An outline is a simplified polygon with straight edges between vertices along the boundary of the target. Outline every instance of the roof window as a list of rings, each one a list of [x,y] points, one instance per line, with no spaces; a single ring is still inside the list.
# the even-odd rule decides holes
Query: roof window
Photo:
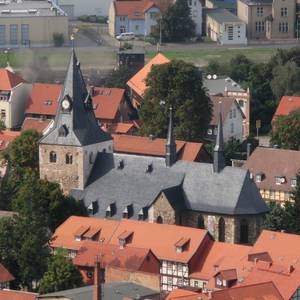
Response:
[[[276,175],[275,180],[276,185],[280,185],[286,183],[286,177],[284,176],[277,176]]]
[[[139,211],[138,216],[138,220],[142,221],[143,220],[147,219],[148,215],[148,211],[147,207],[144,207]]]
[[[291,181],[291,187],[296,187],[297,185],[297,179],[296,178],[292,178]]]
[[[111,217],[115,214],[116,210],[116,206],[115,203],[111,203],[106,209],[106,217]]]
[[[261,173],[256,174],[255,178],[255,182],[259,183],[262,182],[263,178],[264,180],[264,173],[260,172]]]
[[[89,215],[93,215],[97,213],[98,212],[98,208],[99,208],[97,200],[95,201],[93,201],[88,207],[88,211]]]
[[[124,231],[123,233],[118,236],[120,248],[124,248],[126,245],[132,241],[133,235],[134,232],[132,231]]]
[[[80,241],[83,240],[83,235],[91,228],[88,226],[81,226],[81,228],[80,226],[74,234],[75,239],[76,241]]]
[[[190,241],[190,239],[188,238],[182,238],[175,243],[175,248],[177,253],[181,253],[187,249],[189,245]]]
[[[125,219],[129,219],[132,216],[133,212],[133,205],[131,204],[129,205],[127,205],[124,209],[122,213],[122,217]]]

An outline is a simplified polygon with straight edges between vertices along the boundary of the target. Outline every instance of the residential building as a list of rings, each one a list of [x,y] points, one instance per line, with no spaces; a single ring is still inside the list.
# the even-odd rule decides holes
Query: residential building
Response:
[[[54,249],[61,247],[67,249],[70,255],[74,257],[74,263],[82,266],[80,249],[82,249],[85,245],[89,252],[95,254],[102,253],[101,249],[120,249],[114,254],[104,251],[104,256],[101,261],[105,267],[105,281],[108,272],[106,260],[110,259],[113,260],[115,255],[119,255],[120,265],[120,270],[125,270],[130,271],[134,267],[134,271],[136,280],[143,278],[147,281],[147,286],[152,287],[156,285],[156,280],[152,274],[159,275],[160,279],[159,289],[163,291],[170,291],[178,286],[189,286],[189,277],[195,264],[211,239],[206,230],[172,225],[143,222],[123,219],[118,221],[107,219],[101,219],[72,216],[56,229],[50,246]],[[118,280],[124,280],[124,274],[115,275],[109,279],[109,281]],[[98,234],[92,236],[92,241],[87,244],[90,235],[98,230]],[[144,275],[137,272],[136,268],[144,271]],[[156,257],[160,260],[160,269],[157,264]],[[147,252],[150,259],[144,259]],[[92,260],[87,255],[85,260]],[[112,261],[110,265],[117,264]],[[163,238],[164,242],[160,243]]]
[[[248,40],[253,40],[260,39],[264,40],[281,39],[293,39],[295,36],[296,10],[296,0],[290,0],[286,1],[280,0],[237,0],[237,16],[247,24],[247,34]]]
[[[222,8],[227,10],[236,15],[237,13],[237,4],[236,0],[206,0],[205,3],[205,7],[208,8]]]
[[[286,116],[291,112],[300,109],[300,97],[296,96],[283,96],[280,101],[277,107],[276,111],[273,116],[272,121],[273,122],[275,121],[277,117],[282,116]]]
[[[222,77],[215,74],[208,74],[203,80],[203,86],[207,89],[209,96],[218,96],[231,97],[235,98],[239,105],[246,118],[244,124],[244,137],[248,136],[250,132],[250,105],[251,97],[249,88],[245,90],[237,83],[229,77]]]
[[[97,300],[133,300],[137,299],[144,300],[160,300],[159,294],[155,291],[149,288],[139,284],[135,284],[130,282],[114,282],[112,283],[106,283],[101,285],[101,289],[95,296],[95,286],[91,285],[73,289],[56,292],[51,293],[38,296],[37,300]],[[22,300],[28,300],[26,299],[19,299]]]
[[[77,0],[56,0],[52,1],[55,2],[67,15],[70,20],[76,19],[81,16],[108,16],[109,12],[109,9],[111,2],[110,0],[102,0],[100,4],[99,1],[95,0],[87,0],[84,2]]]
[[[122,153],[126,154],[147,156],[154,157],[158,157],[165,158],[165,151],[166,139],[150,137],[135,136],[123,134],[124,135],[113,135],[113,145],[114,153]],[[211,162],[212,160],[209,154],[205,149],[204,144],[200,143],[182,141],[180,140],[176,140],[176,151],[178,160],[192,161],[203,162]]]
[[[14,277],[0,262],[0,290],[3,289],[9,289],[11,280],[12,281],[16,279]]]
[[[298,151],[271,148],[257,147],[242,168],[248,169],[252,179],[255,183],[260,191],[262,198],[266,201],[275,201],[281,203],[285,201],[292,201],[292,194],[297,184],[296,177],[300,170],[300,152]]]
[[[4,122],[6,129],[16,129],[21,127],[23,121],[25,116],[24,112],[27,104],[28,99],[31,89],[31,84],[25,82],[23,78],[12,72],[6,69],[0,69],[0,119]]]
[[[63,88],[62,85],[55,84],[33,83],[32,90],[25,113],[26,117],[25,123],[22,127],[29,128],[35,128],[41,131],[45,130],[49,124],[49,120],[54,120],[58,105],[58,100]],[[129,108],[125,99],[125,90],[117,88],[107,88],[89,87],[89,93],[93,100],[93,107],[99,126],[106,130],[110,130],[113,124],[114,124],[128,120]]]
[[[43,1],[13,1],[9,0],[4,2],[1,6],[0,31],[0,46],[14,48],[21,47],[52,46],[54,45],[53,36],[54,33],[58,33],[63,35],[65,41],[68,41],[68,18],[62,9],[51,2]]]
[[[226,97],[210,96],[213,104],[213,115],[207,131],[207,138],[213,141],[216,139],[218,128],[218,118],[220,111],[222,115],[223,123],[223,131],[224,141],[227,142],[232,139],[237,139],[235,140],[243,141],[245,137],[245,120],[246,118],[236,99],[233,97]]]
[[[213,164],[202,163],[178,160],[174,134],[172,109],[170,112],[165,157],[134,155],[113,153],[112,137],[98,127],[93,108],[92,99],[85,86],[76,55],[73,48],[71,55],[64,87],[59,99],[57,112],[53,127],[41,138],[39,148],[40,178],[59,183],[65,193],[69,194],[78,199],[83,200],[91,215],[101,218],[106,217],[117,219],[123,218],[145,220],[153,222],[208,228],[212,236],[219,240],[234,243],[247,240],[240,236],[240,227],[246,223],[248,230],[248,242],[252,243],[259,232],[263,216],[268,210],[255,185],[251,180],[247,171],[242,169],[225,166],[222,118],[220,114]]]
[[[125,32],[132,32],[136,35],[144,35],[146,36],[150,34],[156,24],[159,17],[161,13],[159,6],[152,1],[147,0],[133,1],[120,1],[116,0],[111,3],[109,14],[109,34],[114,37],[119,34]]]
[[[190,11],[191,17],[195,24],[196,25],[195,30],[197,36],[202,36],[202,5],[201,0],[186,0],[188,1],[188,5],[190,9]]]
[[[168,63],[170,62],[170,60],[162,54],[158,53],[155,57],[150,60],[146,65],[131,78],[128,80],[127,85],[129,89],[129,92],[131,100],[133,106],[138,109],[140,106],[145,92],[147,87],[145,81],[153,65],[158,65]]]
[[[238,44],[247,45],[246,28],[246,24],[242,21],[235,15],[228,11],[227,9],[215,8],[216,9],[207,10],[206,19],[206,34],[210,39],[219,43],[222,45]]]

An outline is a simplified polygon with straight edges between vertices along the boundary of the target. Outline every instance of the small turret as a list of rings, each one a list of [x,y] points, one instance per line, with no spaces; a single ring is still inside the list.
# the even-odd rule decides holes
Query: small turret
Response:
[[[168,131],[166,147],[166,158],[165,156],[166,165],[167,167],[171,167],[176,161],[177,160],[176,145],[174,132],[173,123],[173,114],[172,107],[170,107],[169,112],[169,120]]]

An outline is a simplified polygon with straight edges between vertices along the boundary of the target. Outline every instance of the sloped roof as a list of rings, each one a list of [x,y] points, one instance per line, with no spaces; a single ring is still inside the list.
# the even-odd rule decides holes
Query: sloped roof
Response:
[[[0,151],[1,151],[7,148],[8,145],[21,134],[19,131],[2,130],[4,131],[0,131]]]
[[[253,175],[253,180],[256,181],[255,176],[258,174],[262,174],[261,182],[255,182],[258,188],[262,189],[283,191],[290,192],[295,189],[291,186],[291,179],[296,179],[297,174],[300,170],[300,151],[289,150],[281,149],[257,147],[243,166],[243,168],[248,169]],[[281,185],[276,184],[275,178],[276,176],[285,177],[287,182],[280,184]]]
[[[11,72],[8,70],[4,68],[1,68],[0,71],[0,90],[9,91],[14,87],[21,83],[25,82],[25,80],[16,74]]]
[[[0,300],[36,300],[38,295],[39,294],[27,292],[22,291],[8,290],[1,289],[3,290],[0,290]]]
[[[46,119],[30,118],[26,117],[22,125],[22,131],[33,129],[34,129],[41,133],[42,132],[46,129],[52,120]]]
[[[60,95],[58,109],[53,127],[40,141],[41,144],[53,144],[77,146],[84,146],[110,140],[111,136],[99,128],[93,109],[91,101],[91,96],[88,92],[80,68],[80,64],[76,56],[74,49],[72,49],[70,59],[64,84],[63,92]],[[61,104],[66,96],[71,102],[71,108],[69,112],[64,112],[61,106]],[[65,127],[67,132],[63,137],[59,133],[60,128]]]
[[[125,134],[129,133],[132,129],[136,128],[135,124],[133,122],[129,123],[119,123],[121,122],[112,124],[111,128],[110,129],[113,135],[114,134]]]
[[[199,299],[200,295],[198,292],[176,288],[178,289],[174,289],[167,295],[166,300],[197,300],[202,299],[204,300],[209,298],[200,298]]]
[[[0,283],[9,282],[14,280],[15,279],[13,275],[0,263]]]
[[[221,8],[215,8],[207,10],[207,15],[216,21],[220,24],[227,23],[243,23],[243,21],[227,9]]]
[[[160,53],[159,53],[153,58],[139,71],[127,82],[127,85],[135,91],[138,95],[142,97],[144,94],[146,89],[146,85],[145,80],[150,72],[153,65],[158,65],[168,63],[170,62],[170,60]]]
[[[278,105],[275,113],[273,117],[273,121],[279,116],[287,116],[289,113],[298,109],[300,109],[300,97],[298,96],[283,96],[280,101]]]
[[[142,248],[130,247],[130,246],[122,248],[118,245],[114,245],[106,244],[96,243],[92,241],[85,241],[79,251],[75,258],[73,259],[73,263],[78,266],[88,266],[93,267],[95,264],[95,258],[101,254],[101,262],[102,266],[106,266],[129,270],[134,271],[139,271],[141,268],[143,263],[151,251],[150,249]]]
[[[54,240],[51,242],[51,246],[77,250],[86,245],[86,241],[76,241],[73,233],[80,226],[91,226],[101,228],[101,232],[98,241],[90,242],[96,244],[100,242],[104,244],[119,246],[119,236],[126,231],[132,233],[131,238],[127,245],[128,247],[150,249],[157,258],[161,260],[164,259],[184,262],[188,262],[193,256],[199,247],[206,239],[210,239],[207,233],[207,230],[173,225],[144,222],[123,219],[118,221],[85,217],[72,216],[57,228],[53,236]],[[183,237],[189,238],[189,246],[181,253],[176,252],[175,244]],[[163,237],[164,241],[162,244],[160,237]]]

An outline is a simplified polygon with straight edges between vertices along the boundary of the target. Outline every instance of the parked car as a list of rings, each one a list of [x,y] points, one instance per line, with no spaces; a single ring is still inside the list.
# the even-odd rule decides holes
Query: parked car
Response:
[[[122,40],[131,40],[135,38],[135,34],[131,32],[125,32],[123,33],[119,34],[121,35],[116,36],[116,39],[121,41]]]

